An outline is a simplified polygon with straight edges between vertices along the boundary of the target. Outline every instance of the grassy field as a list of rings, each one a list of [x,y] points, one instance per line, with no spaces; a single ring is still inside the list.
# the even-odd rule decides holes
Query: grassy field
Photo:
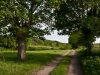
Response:
[[[86,54],[86,51],[84,50],[78,50],[78,54],[80,58],[83,70],[84,74],[85,75],[100,75],[100,50],[98,45],[96,45],[93,47],[92,54],[89,56],[84,55]]]
[[[63,60],[62,58],[62,60],[56,68],[52,71],[50,75],[66,75],[67,71],[68,71],[68,67],[70,62],[70,60],[72,56],[72,52],[69,52],[71,53],[67,53],[69,54],[65,56]]]
[[[27,51],[27,60],[23,62],[18,62],[17,59],[17,52],[13,51],[4,51],[4,59],[0,56],[0,75],[31,75],[33,71],[34,72],[35,72],[41,68],[43,68],[43,67],[46,63],[51,61],[57,57],[61,55],[61,54],[66,52],[66,50],[44,50],[40,51]],[[0,51],[0,55],[3,55],[2,54]]]

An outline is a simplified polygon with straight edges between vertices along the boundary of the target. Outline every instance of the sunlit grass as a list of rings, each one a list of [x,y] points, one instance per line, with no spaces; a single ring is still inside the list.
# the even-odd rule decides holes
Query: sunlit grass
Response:
[[[50,74],[51,75],[66,75],[68,71],[68,67],[70,62],[70,60],[72,56],[72,52],[68,53],[64,58],[63,60],[62,58],[62,60],[59,64]]]
[[[30,75],[34,72],[35,72],[41,68],[43,68],[43,67],[46,63],[51,61],[62,54],[66,52],[66,50],[44,50],[40,51],[27,51],[27,60],[23,62],[18,62],[17,59],[17,52],[11,51],[4,51],[4,61],[0,55],[0,74],[1,75]],[[0,53],[1,56],[2,53]]]

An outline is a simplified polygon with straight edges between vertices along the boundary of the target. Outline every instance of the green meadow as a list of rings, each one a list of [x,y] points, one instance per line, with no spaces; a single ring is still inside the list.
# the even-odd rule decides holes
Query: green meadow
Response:
[[[23,62],[18,62],[17,59],[17,51],[4,51],[3,58],[2,55],[2,50],[0,53],[1,57],[0,55],[0,75],[30,75],[35,72],[42,68],[43,68],[43,67],[46,63],[50,62],[56,58],[57,57],[66,52],[66,50],[43,50],[39,51],[27,51],[27,60]]]

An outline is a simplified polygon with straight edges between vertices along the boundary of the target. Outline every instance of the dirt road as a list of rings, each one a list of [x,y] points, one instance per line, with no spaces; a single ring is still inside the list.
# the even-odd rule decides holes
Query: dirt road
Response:
[[[75,49],[73,53],[73,54],[69,67],[68,73],[65,75],[83,75],[83,73],[79,62],[78,59]]]
[[[78,60],[77,55],[75,50],[73,50],[73,53],[71,61],[69,67],[68,71],[66,75],[83,75],[83,73],[80,65]],[[57,59],[52,62],[47,64],[44,69],[40,70],[37,72],[31,75],[49,75],[50,73],[60,62],[70,51],[71,50],[67,51],[66,53],[59,57]]]
[[[57,59],[50,63],[46,65],[44,69],[38,71],[37,73],[33,74],[34,75],[49,75],[49,74],[59,63],[70,51],[68,51],[61,56],[57,58]]]

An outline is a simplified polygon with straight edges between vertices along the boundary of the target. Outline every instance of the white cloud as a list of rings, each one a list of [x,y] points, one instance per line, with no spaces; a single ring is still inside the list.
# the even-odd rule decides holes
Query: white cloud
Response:
[[[58,41],[64,43],[68,43],[68,36],[67,35],[65,36],[66,35],[63,36],[59,35],[61,36],[57,35],[57,31],[53,31],[55,32],[53,33],[52,34],[47,36],[46,34],[45,38],[49,40]]]
[[[100,43],[100,38],[96,38],[96,41],[93,43]]]

